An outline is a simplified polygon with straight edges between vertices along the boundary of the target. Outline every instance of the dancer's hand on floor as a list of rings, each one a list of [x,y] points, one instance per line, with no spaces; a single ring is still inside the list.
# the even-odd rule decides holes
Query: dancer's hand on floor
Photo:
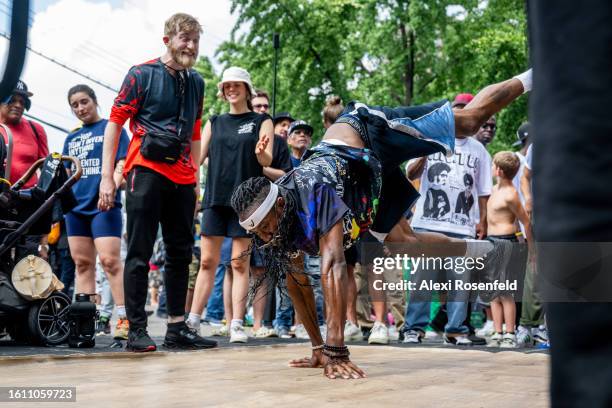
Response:
[[[328,359],[327,363],[324,366],[324,375],[330,379],[335,379],[339,378],[346,379],[355,379],[366,378],[367,376],[363,370],[362,370],[347,358],[345,359]]]
[[[323,354],[321,350],[313,350],[311,357],[307,357],[299,359],[290,360],[289,365],[290,367],[299,368],[323,368],[328,361],[328,358]]]

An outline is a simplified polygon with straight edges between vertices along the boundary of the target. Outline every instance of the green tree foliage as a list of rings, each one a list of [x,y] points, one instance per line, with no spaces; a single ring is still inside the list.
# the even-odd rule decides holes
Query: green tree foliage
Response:
[[[255,86],[272,92],[274,59],[273,33],[279,33],[281,40],[278,71],[277,111],[290,111],[295,117],[307,120],[315,127],[315,139],[322,134],[321,113],[326,97],[332,94],[340,95],[344,101],[359,100],[370,104],[395,106],[421,103],[446,98],[451,99],[459,92],[476,92],[487,84],[509,78],[527,68],[526,28],[524,2],[517,0],[464,1],[434,0],[232,0],[232,11],[239,15],[230,40],[220,46],[216,54],[224,67],[235,65],[244,67],[251,73]],[[516,129],[526,118],[526,99],[522,99],[498,115],[498,132],[490,152],[506,149],[514,142]],[[215,112],[228,108],[211,96],[214,82],[206,76],[209,92],[207,105]],[[211,79],[216,76],[208,60],[198,65]]]

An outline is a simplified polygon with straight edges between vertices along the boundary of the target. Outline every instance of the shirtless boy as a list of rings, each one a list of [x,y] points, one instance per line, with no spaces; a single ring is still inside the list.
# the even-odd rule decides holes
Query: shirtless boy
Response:
[[[493,174],[497,179],[497,183],[493,189],[487,205],[488,237],[493,240],[506,240],[518,243],[516,232],[518,231],[517,220],[525,226],[525,235],[530,246],[533,242],[531,226],[528,215],[522,205],[517,191],[512,181],[520,166],[520,161],[517,155],[508,151],[497,152],[493,159]],[[491,308],[494,323],[495,333],[491,338],[489,346],[494,347],[517,348],[515,331],[516,307],[514,298],[509,294],[502,294],[491,300]],[[504,271],[502,268],[495,271],[500,274],[512,273],[508,270],[515,267],[524,269],[526,260],[526,252],[514,244]],[[506,333],[503,333],[503,326],[505,322]],[[502,276],[495,276],[496,280]]]

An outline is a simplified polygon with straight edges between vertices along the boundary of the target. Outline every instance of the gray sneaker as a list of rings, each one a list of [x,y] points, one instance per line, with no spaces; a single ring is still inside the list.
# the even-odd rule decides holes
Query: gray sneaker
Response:
[[[532,347],[534,344],[534,340],[530,329],[524,326],[519,326],[517,330],[516,336],[517,344],[520,347]]]
[[[404,333],[404,338],[403,343],[412,344],[416,344],[421,343],[421,340],[423,336],[422,333],[417,330],[409,330]]]
[[[290,334],[288,329],[284,327],[278,327],[276,330],[278,337],[282,339],[288,339],[292,338],[291,334]]]

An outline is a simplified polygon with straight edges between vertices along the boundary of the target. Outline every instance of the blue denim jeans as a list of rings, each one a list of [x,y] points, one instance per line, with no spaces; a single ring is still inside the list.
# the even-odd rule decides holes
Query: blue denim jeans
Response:
[[[209,298],[206,310],[206,320],[213,323],[220,323],[224,317],[223,292],[223,285],[226,268],[231,261],[232,239],[230,238],[225,238],[222,244],[220,262],[215,273],[214,287]]]
[[[292,324],[293,316],[293,306],[290,298],[288,295],[286,287],[282,289],[276,288],[276,317],[273,322],[274,328],[277,330],[282,328],[289,329]]]
[[[424,332],[430,321],[430,314],[431,302],[410,301],[406,309],[404,330],[419,330]],[[463,324],[467,315],[468,301],[447,301],[446,306],[448,321],[444,329],[445,333],[456,334],[469,334],[469,328]],[[473,237],[450,233],[444,233],[444,235],[454,238],[468,239]],[[470,274],[466,271],[461,278],[469,281]],[[415,228],[415,232],[431,232],[427,230]],[[419,273],[417,270],[417,280]],[[448,294],[452,294],[451,290]]]
[[[305,272],[309,275],[310,283],[312,286],[315,298],[316,312],[317,310],[318,325],[321,326],[325,323],[323,312],[324,308],[324,301],[321,284],[320,257],[305,255]]]
[[[110,284],[104,271],[99,261],[97,259],[96,264],[96,290],[100,297],[101,298],[99,308],[100,317],[105,317],[109,319],[111,318],[115,304],[112,295]]]
[[[73,261],[68,248],[58,249],[57,253],[60,275],[60,280],[64,285],[64,289],[62,289],[62,292],[69,296],[72,300],[73,296],[73,287],[75,280],[75,265]]]

